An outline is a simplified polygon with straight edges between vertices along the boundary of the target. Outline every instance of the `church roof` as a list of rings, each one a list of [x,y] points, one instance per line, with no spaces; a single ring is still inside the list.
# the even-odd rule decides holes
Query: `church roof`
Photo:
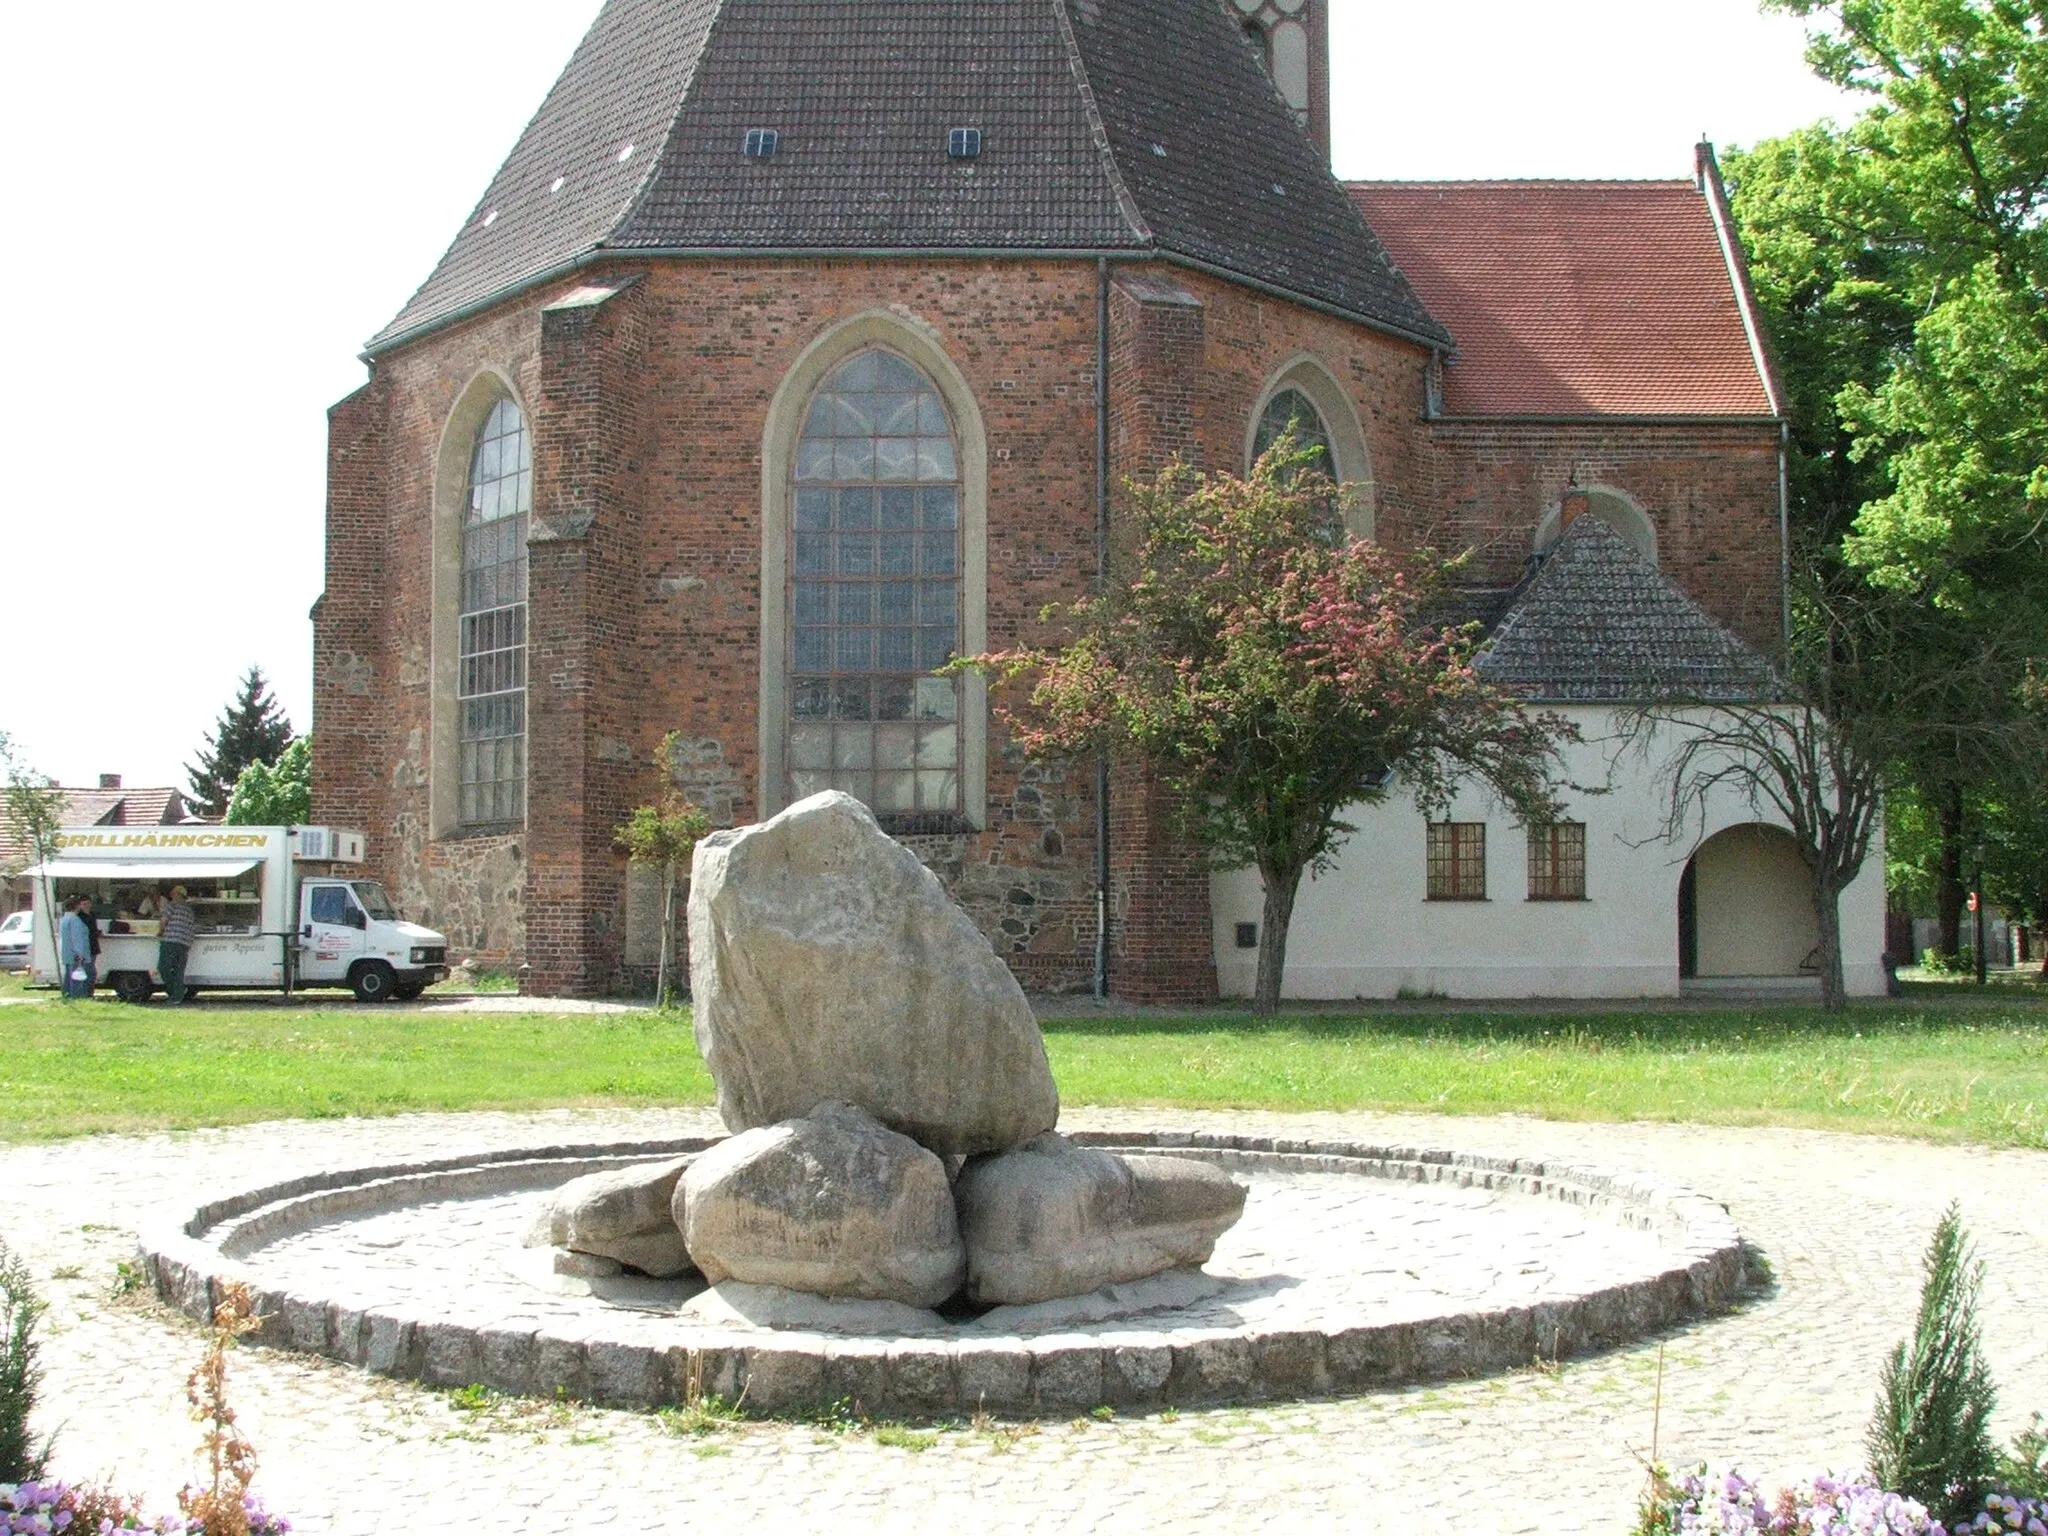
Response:
[[[1708,196],[1694,182],[1514,182],[1352,183],[1352,196],[1421,298],[1457,339],[1456,359],[1445,369],[1443,409],[1450,416],[1697,416],[1774,418],[1777,412],[1744,315],[1744,279],[1724,248]]]
[[[1485,641],[1476,664],[1485,681],[1526,698],[1543,702],[1614,703],[1663,696],[1707,700],[1754,700],[1769,696],[1775,674],[1763,657],[1722,628],[1656,566],[1597,516],[1584,513],[1575,520],[1510,602]]]
[[[968,6],[917,0],[610,0],[429,280],[369,346],[374,353],[605,253],[1064,252],[1152,255],[1218,271],[1431,345],[1449,338],[1398,271],[1283,102],[1219,0],[979,0]],[[951,159],[947,133],[958,126],[982,130],[979,157]],[[750,129],[776,131],[772,156],[744,153]]]

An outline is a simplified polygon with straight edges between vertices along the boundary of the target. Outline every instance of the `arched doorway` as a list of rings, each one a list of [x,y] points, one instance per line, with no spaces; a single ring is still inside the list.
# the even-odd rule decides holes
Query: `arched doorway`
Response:
[[[1781,828],[1749,824],[1726,829],[1705,840],[1694,853],[1680,882],[1678,905],[1680,971],[1683,978],[1795,978],[1814,974],[1813,961],[1819,935],[1811,904],[1809,876],[1794,839]]]

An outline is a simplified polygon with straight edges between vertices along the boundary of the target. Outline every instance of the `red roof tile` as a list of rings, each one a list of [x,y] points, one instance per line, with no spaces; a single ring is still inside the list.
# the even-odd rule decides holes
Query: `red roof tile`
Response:
[[[182,791],[170,787],[116,788],[64,788],[67,801],[62,823],[67,826],[112,825],[147,826],[180,824],[189,813]],[[4,816],[0,814],[0,873],[31,862],[28,846]]]
[[[1428,308],[1453,333],[1458,349],[1445,378],[1444,411],[1451,416],[1772,416],[1772,405],[1749,342],[1736,289],[1706,198],[1691,181],[1669,182],[1514,182],[1352,183],[1347,189]]]

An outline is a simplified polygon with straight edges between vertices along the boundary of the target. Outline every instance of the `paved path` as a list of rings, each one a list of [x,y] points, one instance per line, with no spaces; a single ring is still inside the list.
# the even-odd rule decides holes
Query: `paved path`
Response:
[[[1659,1349],[1655,1343],[1558,1369],[1343,1401],[939,1434],[925,1450],[810,1426],[757,1425],[698,1439],[674,1435],[654,1416],[521,1405],[466,1412],[449,1397],[301,1358],[252,1350],[234,1361],[234,1397],[262,1459],[257,1489],[307,1533],[677,1531],[740,1525],[751,1531],[1326,1531],[1615,1532],[1625,1529],[1649,1445]],[[2048,1157],[1791,1131],[1565,1125],[1512,1119],[1076,1111],[1070,1125],[1184,1125],[1395,1140],[1573,1159],[1660,1174],[1717,1195],[1771,1260],[1779,1286],[1740,1314],[1673,1335],[1665,1351],[1661,1445],[1668,1460],[1731,1459],[1774,1480],[1856,1460],[1883,1353],[1910,1323],[1924,1241],[1945,1203],[1959,1198],[1989,1264],[1985,1333],[2007,1400],[2002,1432],[2048,1402]],[[425,1115],[381,1122],[309,1122],[167,1136],[96,1139],[0,1151],[0,1231],[24,1253],[53,1303],[48,1329],[48,1419],[63,1424],[58,1468],[74,1476],[107,1475],[166,1509],[189,1467],[182,1380],[202,1347],[196,1329],[141,1300],[111,1296],[109,1282],[145,1209],[316,1167],[566,1140],[692,1134],[708,1125],[703,1111]]]

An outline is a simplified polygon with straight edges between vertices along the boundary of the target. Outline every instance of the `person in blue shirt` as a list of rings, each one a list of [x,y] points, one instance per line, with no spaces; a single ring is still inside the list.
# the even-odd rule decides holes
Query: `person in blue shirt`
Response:
[[[91,898],[79,897],[59,925],[59,956],[64,998],[91,998],[96,984],[95,931]]]

